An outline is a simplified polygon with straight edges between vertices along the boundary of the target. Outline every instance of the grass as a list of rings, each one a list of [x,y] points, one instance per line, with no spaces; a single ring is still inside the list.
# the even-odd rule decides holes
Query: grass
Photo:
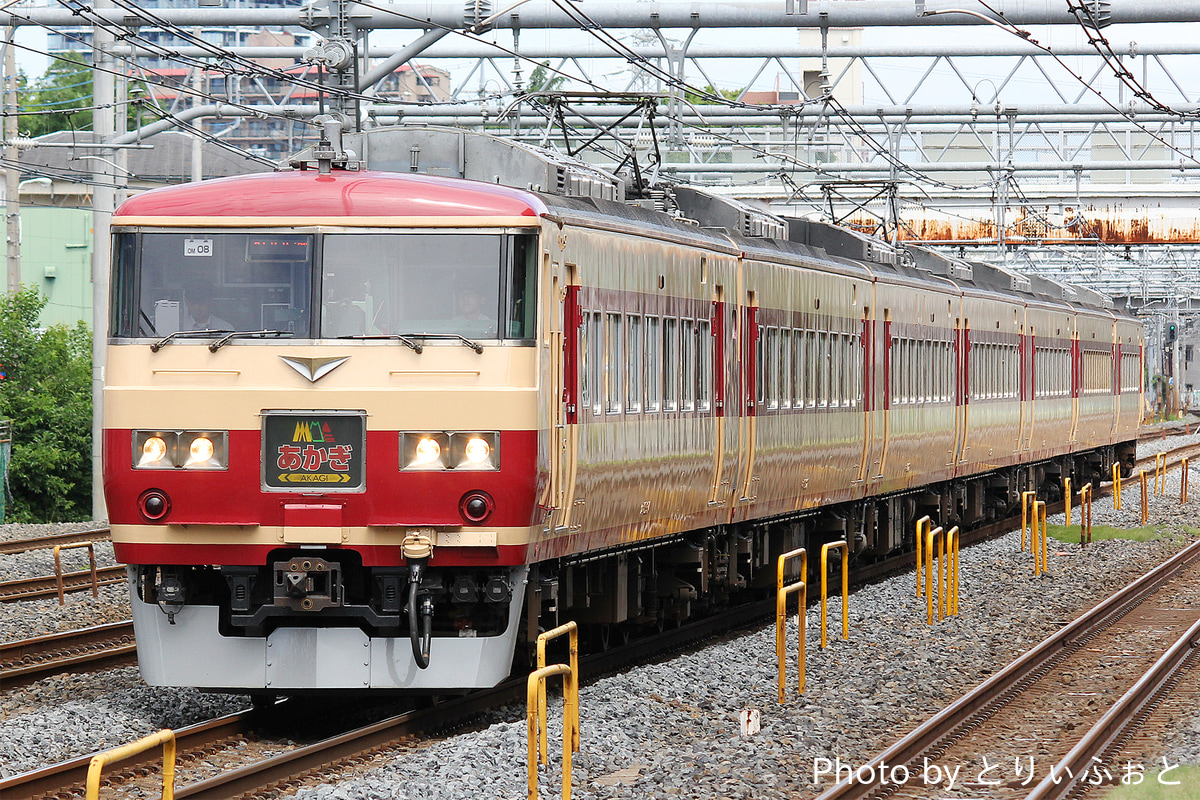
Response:
[[[1105,800],[1200,800],[1200,766],[1180,766],[1166,773],[1165,781],[1179,781],[1178,785],[1162,785],[1157,781],[1157,772],[1148,769],[1143,783],[1136,785],[1119,785],[1105,795]],[[1118,774],[1114,769],[1114,775]]]
[[[1093,525],[1092,532],[1092,541],[1097,541],[1111,539],[1123,539],[1135,541],[1151,541],[1163,538],[1163,533],[1157,526],[1148,526],[1130,529],[1125,529],[1099,525]],[[1080,542],[1080,529],[1078,525],[1069,526],[1053,525],[1047,525],[1049,537],[1063,542],[1076,543]]]

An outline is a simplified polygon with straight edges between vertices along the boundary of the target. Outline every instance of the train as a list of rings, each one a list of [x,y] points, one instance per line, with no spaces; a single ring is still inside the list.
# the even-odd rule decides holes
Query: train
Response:
[[[655,190],[556,152],[467,130],[400,126],[346,134],[331,120],[320,143],[298,154],[285,169],[149,190],[124,202],[112,217],[113,259],[103,418],[104,485],[116,558],[126,565],[140,669],[146,683],[273,696],[328,691],[454,692],[495,685],[526,657],[539,632],[573,619],[596,646],[688,619],[773,588],[778,554],[841,539],[857,564],[911,550],[918,516],[965,528],[1009,515],[1027,489],[1054,498],[1066,476],[1080,484],[1132,466],[1142,407],[1144,332],[1138,320],[1092,291],[884,241],[820,221],[779,216],[708,187],[662,184]]]

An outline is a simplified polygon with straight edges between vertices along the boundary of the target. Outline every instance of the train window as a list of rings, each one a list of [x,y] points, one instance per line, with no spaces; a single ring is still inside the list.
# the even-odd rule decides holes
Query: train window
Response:
[[[265,236],[258,233],[200,230],[174,233],[119,234],[114,261],[114,305],[112,325],[114,336],[161,337],[182,330],[278,330],[303,338],[311,338],[310,296],[312,283],[314,238],[311,234],[274,234]]]
[[[779,329],[771,327],[764,329],[764,348],[765,358],[760,367],[760,372],[762,376],[763,391],[766,407],[773,409],[778,408],[778,373],[779,351]]]
[[[819,342],[818,333],[809,330],[806,334],[806,362],[805,401],[808,408],[817,407],[820,381],[819,376],[820,369]]]
[[[695,411],[696,404],[697,344],[695,322],[690,319],[684,319],[679,322],[682,342],[681,355],[681,376],[682,380],[681,411]]]
[[[661,378],[663,370],[661,355],[660,320],[656,317],[647,316],[645,322],[645,340],[646,358],[644,408],[646,412],[656,412],[660,410],[661,394]]]
[[[623,385],[622,380],[623,369],[622,330],[622,319],[619,313],[608,313],[606,317],[607,323],[605,327],[605,362],[604,366],[606,398],[605,409],[608,413],[619,413],[623,410],[621,401]]]
[[[793,408],[803,408],[805,403],[804,394],[804,369],[805,363],[804,340],[804,331],[795,328],[792,332],[790,358],[792,362],[792,388]]]
[[[779,331],[780,341],[777,355],[778,375],[779,407],[787,409],[792,407],[792,382],[791,377],[792,351],[792,333],[790,329],[784,328]]]
[[[591,377],[591,404],[593,415],[599,416],[602,412],[601,395],[603,391],[603,361],[602,357],[604,337],[603,333],[601,312],[597,311],[591,314],[590,333],[588,344],[588,361],[587,368]]]
[[[846,337],[842,334],[831,334],[831,406],[838,407],[844,405],[847,398],[845,364],[846,366],[845,349]]]
[[[818,353],[820,361],[819,374],[819,391],[818,404],[822,407],[829,407],[830,401],[832,360],[830,353],[830,334],[821,331],[818,335]]]
[[[507,259],[507,278],[503,303],[505,311],[505,320],[502,333],[506,339],[532,339],[535,335],[535,321],[537,289],[537,237],[533,235],[516,235],[509,238],[511,249]]]
[[[678,326],[678,320],[664,317],[662,326],[663,336],[662,362],[663,400],[663,410],[669,412],[678,411],[680,368]]]
[[[698,410],[703,411],[710,411],[712,406],[714,345],[710,321],[700,319],[697,323],[699,352],[698,389]]]
[[[591,374],[591,368],[594,357],[591,351],[591,342],[593,335],[591,320],[591,314],[585,311],[582,315],[582,322],[580,329],[579,352],[581,356],[581,363],[579,367],[580,377],[580,402],[582,407],[586,408],[590,407],[592,394],[594,390]]]
[[[759,406],[765,404],[765,373],[764,366],[765,360],[766,334],[765,329],[759,326],[757,330],[757,335],[755,343],[755,369],[756,401]]]
[[[642,361],[644,354],[644,345],[642,339],[641,317],[634,315],[627,315],[626,320],[627,329],[626,342],[627,364],[627,389],[625,407],[627,412],[632,413],[640,412],[642,407],[643,390],[642,383],[644,371]]]
[[[501,300],[501,273],[506,249],[504,236],[486,234],[424,233],[326,234],[323,240],[321,334],[329,338],[381,334],[456,334],[474,339],[500,338]]]

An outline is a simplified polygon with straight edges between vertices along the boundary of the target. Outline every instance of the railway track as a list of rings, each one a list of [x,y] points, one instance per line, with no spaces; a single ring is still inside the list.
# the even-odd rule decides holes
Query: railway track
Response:
[[[57,596],[57,580],[53,575],[0,582],[0,602],[12,602],[53,597]],[[91,572],[87,570],[63,574],[63,592],[85,591],[92,588]],[[97,585],[101,586],[121,583],[125,581],[126,568],[120,564],[116,566],[101,567],[97,568]]]
[[[524,675],[492,689],[439,703],[431,708],[411,711],[249,764],[224,765],[216,776],[180,785],[175,794],[179,798],[220,798],[249,796],[304,779],[337,772],[380,749],[401,742],[446,731],[464,724],[486,710],[525,699]],[[684,648],[731,628],[745,625],[772,614],[774,601],[746,606],[642,640],[637,640],[583,659],[584,674],[594,680],[597,675]],[[245,712],[176,731],[181,763],[177,774],[186,778],[188,762],[201,757],[209,761],[221,758],[220,753],[231,750],[254,730],[255,712]],[[0,781],[0,794],[13,800],[80,794],[91,755]],[[126,762],[105,779],[117,786],[155,771],[160,756],[152,752]],[[854,574],[855,583],[870,582],[906,568],[912,561],[912,555],[861,568]],[[1014,520],[1006,518],[963,535],[964,545],[1012,530]],[[1169,458],[1177,459],[1200,448],[1199,444],[1169,450]],[[77,668],[70,663],[62,662],[56,671]],[[0,675],[6,686],[12,685],[7,670]],[[1155,462],[1153,457],[1139,461],[1139,466]],[[1196,546],[1184,552],[1196,551],[1192,558],[1200,559]],[[7,645],[3,659],[7,668]]]
[[[25,539],[16,539],[5,541],[0,541],[0,555],[23,553],[31,550],[52,548],[57,545],[61,545],[84,541],[107,541],[110,537],[110,529],[106,527],[87,530]]]
[[[526,699],[526,675],[522,674],[492,689],[475,692],[333,735],[313,743],[246,764],[244,755],[233,752],[227,758],[220,756],[248,737],[263,718],[260,712],[244,712],[175,731],[179,758],[176,774],[185,780],[175,789],[175,798],[203,798],[211,800],[250,796],[325,774],[336,774],[385,747],[394,747],[396,743],[434,735],[465,725],[484,711]],[[634,663],[666,656],[737,627],[744,627],[773,612],[774,600],[745,606],[644,639],[633,640],[604,652],[580,658],[585,684]],[[7,800],[30,800],[81,795],[91,754],[0,781],[0,795]],[[127,760],[104,776],[111,786],[120,786],[154,772],[162,756],[155,751]],[[211,765],[224,760],[217,775],[202,780],[186,783],[188,763],[201,757]],[[274,707],[276,713],[299,701],[292,700]],[[309,713],[297,718],[312,721]]]
[[[124,621],[0,644],[0,684],[7,690],[51,675],[72,671],[104,669],[135,662],[136,656],[132,621]]]
[[[1094,758],[1108,759],[1152,703],[1193,659],[1200,636],[1197,608],[1200,542],[1196,542],[1141,578],[1118,591],[950,705],[864,765],[855,765],[857,773],[821,794],[817,800],[847,800],[872,797],[927,798],[947,789],[942,778],[957,766],[969,781],[958,786],[973,797],[1027,797],[1031,800],[1068,797],[1089,774],[1085,771]],[[989,754],[1006,774],[993,786],[987,772]],[[1017,762],[1028,765],[1027,781],[1013,774]],[[1104,697],[1122,697],[1111,706]],[[1073,730],[1081,723],[1087,731]]]

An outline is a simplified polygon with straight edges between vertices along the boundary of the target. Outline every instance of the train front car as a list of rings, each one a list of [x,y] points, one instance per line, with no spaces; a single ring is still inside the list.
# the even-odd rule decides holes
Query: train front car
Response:
[[[538,484],[536,321],[538,234],[544,207],[533,194],[496,186],[423,176],[334,170],[282,172],[217,180],[147,192],[123,204],[114,217],[113,303],[105,391],[105,486],[116,558],[130,566],[130,591],[142,675],[149,684],[282,693],[331,688],[458,689],[495,685],[510,671],[528,568],[525,561]]]

